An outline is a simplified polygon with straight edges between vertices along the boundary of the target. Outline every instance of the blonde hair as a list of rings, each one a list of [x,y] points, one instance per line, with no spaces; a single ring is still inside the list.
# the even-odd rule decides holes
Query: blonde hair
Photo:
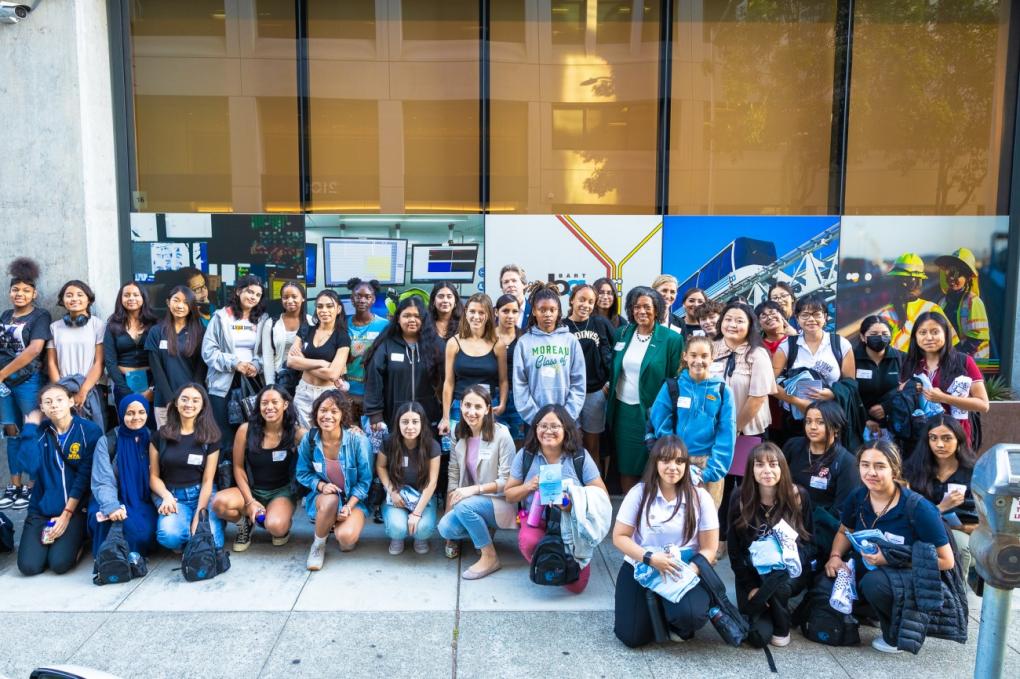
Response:
[[[672,275],[668,274],[661,274],[652,281],[650,288],[656,289],[663,284],[668,282],[673,284],[674,286],[678,286],[678,281],[676,277]]]

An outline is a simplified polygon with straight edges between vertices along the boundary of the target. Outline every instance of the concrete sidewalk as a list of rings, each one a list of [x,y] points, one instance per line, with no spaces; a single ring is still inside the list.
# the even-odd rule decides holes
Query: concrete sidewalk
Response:
[[[613,637],[613,587],[622,557],[607,541],[599,548],[588,589],[579,595],[531,584],[513,532],[500,532],[496,539],[504,570],[480,581],[463,581],[458,574],[476,559],[472,549],[452,562],[443,556],[439,538],[433,539],[431,553],[420,557],[409,548],[400,557],[389,556],[381,526],[370,524],[356,551],[341,555],[331,537],[324,570],[310,574],[304,567],[312,527],[300,511],[290,544],[273,549],[265,531],[256,531],[254,545],[245,553],[232,555],[232,570],[210,581],[189,584],[181,578],[179,560],[166,553],[151,560],[149,576],[123,585],[96,587],[91,582],[91,559],[85,559],[71,574],[25,578],[18,573],[14,555],[0,556],[0,599],[5,614],[0,640],[0,676],[25,677],[39,664],[68,662],[102,669],[123,677],[300,677],[352,671],[364,676],[384,676],[410,672],[422,677],[708,677],[716,678],[770,676],[762,651],[725,647],[709,624],[690,642],[630,650]],[[909,674],[912,679],[972,675],[981,601],[972,596],[972,630],[967,646],[929,639],[919,655],[885,656],[867,646],[878,630],[863,627],[864,647],[835,649],[808,642],[796,633],[790,646],[773,652],[781,675],[820,678]],[[1016,595],[1004,676],[1020,676],[1020,597]],[[733,578],[725,560],[718,570],[729,582]],[[25,512],[8,512],[14,518],[21,519]]]

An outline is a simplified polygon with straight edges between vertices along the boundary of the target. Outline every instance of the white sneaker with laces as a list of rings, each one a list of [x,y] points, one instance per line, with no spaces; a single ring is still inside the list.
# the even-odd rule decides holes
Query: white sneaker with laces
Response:
[[[309,571],[317,571],[321,569],[324,563],[325,549],[325,540],[321,541],[313,540],[309,553],[306,566]]]
[[[903,652],[901,650],[887,643],[881,635],[880,635],[874,639],[871,644],[872,648],[878,651],[889,654],[898,654]]]

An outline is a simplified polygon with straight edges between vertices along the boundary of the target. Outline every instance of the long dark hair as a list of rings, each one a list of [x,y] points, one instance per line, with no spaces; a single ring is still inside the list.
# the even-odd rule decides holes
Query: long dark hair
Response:
[[[905,382],[925,366],[925,352],[919,345],[917,341],[917,333],[922,324],[928,321],[933,321],[941,327],[945,339],[945,343],[939,352],[938,384],[934,385],[943,389],[948,388],[956,378],[965,373],[967,355],[955,349],[952,345],[952,330],[948,320],[945,316],[937,312],[928,311],[918,315],[912,328],[909,346],[906,359],[903,363],[901,370],[900,381]]]
[[[903,475],[910,488],[927,497],[931,495],[937,471],[937,464],[928,440],[928,434],[933,430],[942,426],[949,428],[958,443],[955,454],[960,469],[973,469],[976,460],[976,456],[959,421],[950,415],[943,413],[929,418],[924,431],[911,456],[903,464]]]
[[[436,331],[434,324],[421,299],[414,294],[400,301],[394,314],[387,324],[363,355],[363,365],[370,366],[375,353],[391,339],[403,341],[399,321],[400,314],[410,306],[414,306],[419,314],[421,327],[419,332],[418,347],[428,373],[433,383],[433,389],[439,384],[443,371],[442,357],[443,353],[443,344]]]
[[[533,419],[533,423],[527,433],[523,446],[526,451],[537,454],[541,448],[537,433],[537,424],[549,413],[555,414],[564,430],[564,437],[562,445],[562,454],[569,457],[577,455],[583,455],[585,451],[581,433],[576,423],[563,406],[553,403],[541,407]]]
[[[592,314],[604,315],[616,328],[622,321],[619,311],[619,299],[615,285],[608,277],[603,277],[596,280],[592,285],[596,293],[596,304]],[[603,311],[598,305],[598,297],[604,285],[608,285],[612,291],[613,297],[613,303],[608,311]]]
[[[750,305],[739,301],[731,301],[724,306],[719,316],[715,340],[723,340],[722,326],[723,320],[729,310],[736,309],[745,314],[749,322],[748,329],[748,334],[746,340],[749,344],[749,348],[745,354],[745,361],[749,367],[751,364],[751,357],[755,349],[764,347],[764,345],[757,317]]]
[[[291,395],[282,387],[278,385],[266,385],[258,393],[256,399],[256,407],[248,421],[246,440],[246,451],[253,454],[261,451],[265,435],[266,422],[261,412],[261,403],[264,395],[272,390],[281,396],[286,404],[281,424],[282,432],[279,448],[289,450],[295,446],[298,426],[297,412]]]
[[[482,399],[489,410],[483,418],[481,429],[481,439],[487,442],[491,442],[494,438],[495,422],[492,410],[492,405],[491,396],[488,389],[480,385],[471,385],[465,389],[461,399],[462,404],[465,397],[469,394],[474,395]],[[457,440],[468,439],[473,435],[470,427],[464,420],[462,415],[454,433]]]
[[[803,524],[801,517],[801,506],[802,500],[801,489],[793,483],[790,471],[785,457],[781,449],[775,443],[765,442],[754,447],[747,458],[744,480],[740,488],[740,511],[733,525],[738,529],[757,528],[760,523],[762,502],[759,484],[754,480],[754,466],[756,461],[760,460],[778,463],[780,474],[776,490],[774,509],[770,516],[776,523],[782,518],[793,528],[802,539],[807,540],[810,536]]]
[[[563,320],[562,306],[560,302],[560,296],[558,287],[554,284],[540,283],[534,283],[529,296],[530,314],[526,326],[527,330],[537,326],[536,309],[538,302],[545,300],[554,300],[559,308],[559,313],[556,323],[556,327],[562,324]]]
[[[263,292],[262,296],[257,304],[253,307],[249,313],[249,322],[256,325],[266,309],[266,287],[259,277],[254,275],[249,274],[238,278],[231,294],[230,300],[227,306],[235,319],[239,319],[243,317],[243,313],[240,300],[241,291],[250,286],[255,285],[259,286]]]
[[[202,399],[202,406],[195,419],[194,432],[196,442],[204,445],[219,444],[221,437],[221,432],[213,414],[209,396],[204,387],[198,383],[190,382],[180,387],[176,392],[167,407],[167,419],[165,425],[157,431],[162,438],[169,441],[178,442],[181,438],[181,417],[177,407],[177,402],[184,390],[191,389],[198,391]]]
[[[409,401],[400,405],[394,413],[390,434],[385,441],[384,449],[387,460],[386,468],[393,485],[398,487],[405,484],[403,458],[407,456],[416,460],[417,473],[416,486],[423,489],[429,480],[430,451],[433,445],[433,439],[428,417],[423,407],[417,401]],[[408,413],[416,413],[420,419],[420,432],[413,448],[409,449],[405,447],[399,425],[401,417]]]
[[[142,301],[142,305],[139,311],[138,319],[142,326],[143,331],[148,331],[157,321],[157,317],[151,309],[148,292],[139,284],[133,281],[128,281],[121,286],[117,292],[113,312],[107,322],[107,326],[114,335],[126,332],[126,325],[129,315],[128,311],[123,307],[122,296],[126,288],[134,287],[139,291]]]
[[[186,333],[187,341],[183,347],[179,347],[177,334],[174,330],[174,317],[168,307],[165,317],[158,323],[167,344],[167,350],[170,356],[181,355],[191,359],[200,350],[205,330],[193,291],[187,285],[178,285],[172,289],[167,296],[167,300],[179,293],[183,294],[187,303],[188,311],[184,329]]]
[[[818,461],[812,464],[810,451],[807,458],[809,467],[824,467],[831,466],[834,461],[840,446],[840,436],[846,425],[846,419],[842,409],[835,401],[827,400],[815,400],[810,403],[805,411],[805,417],[810,410],[816,410],[821,417],[827,438],[832,439]]]
[[[516,297],[508,294],[502,294],[496,301],[494,307],[494,321],[497,328],[499,327],[498,313],[501,308],[507,304],[512,303],[520,305]],[[519,336],[521,333],[519,326],[515,326],[515,336]],[[519,313],[523,313],[523,309],[519,309]]]
[[[459,293],[454,284],[448,281],[438,281],[433,286],[429,295],[428,312],[432,316],[433,321],[438,320],[439,316],[436,306],[436,298],[439,292],[444,289],[448,289],[453,293],[454,299],[454,304],[448,324],[447,329],[447,337],[453,337],[459,332],[459,325],[464,313],[464,307]]]
[[[320,298],[326,297],[334,301],[338,308],[337,315],[334,324],[334,328],[346,332],[347,324],[346,312],[342,302],[338,294],[333,289],[323,289],[315,297],[316,304]],[[316,313],[313,316],[313,322],[312,327],[317,328],[321,322]]]
[[[677,501],[671,515],[666,521],[671,520],[683,507],[684,515],[683,531],[679,544],[684,545],[693,539],[697,531],[699,521],[700,503],[695,486],[692,481],[690,469],[690,461],[687,448],[683,440],[675,435],[666,435],[658,439],[649,455],[642,478],[643,487],[641,499],[639,503],[639,517],[643,512],[647,523],[651,523],[650,510],[659,491],[660,481],[657,465],[659,461],[666,462],[676,460],[686,465],[680,480],[676,485]]]

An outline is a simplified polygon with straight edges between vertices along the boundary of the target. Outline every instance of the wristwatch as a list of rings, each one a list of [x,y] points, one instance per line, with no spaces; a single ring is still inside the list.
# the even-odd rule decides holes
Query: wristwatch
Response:
[[[642,560],[645,565],[649,566],[651,565],[650,560],[653,555],[653,551],[646,551],[643,556]]]

